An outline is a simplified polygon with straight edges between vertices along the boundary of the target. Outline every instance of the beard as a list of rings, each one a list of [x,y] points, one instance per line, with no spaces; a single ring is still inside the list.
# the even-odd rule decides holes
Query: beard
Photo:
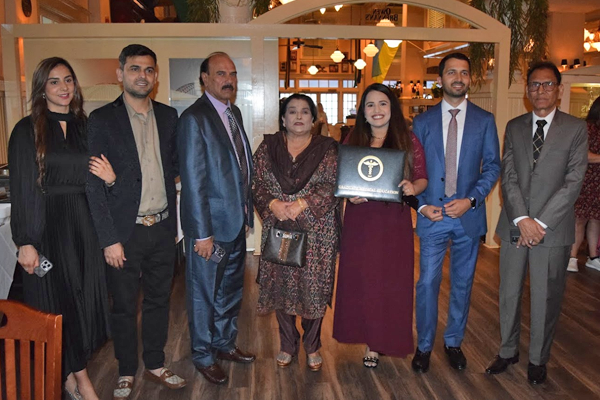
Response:
[[[453,88],[452,85],[446,86],[447,85],[442,85],[442,89],[444,93],[451,97],[460,98],[460,97],[464,97],[468,91],[469,87],[469,85],[462,84],[462,87]]]
[[[148,96],[152,91],[154,87],[154,85],[149,85],[145,88],[141,88],[137,86],[133,85],[125,85],[124,83],[124,90],[133,97],[142,99],[148,97]],[[144,82],[148,83],[147,81]]]

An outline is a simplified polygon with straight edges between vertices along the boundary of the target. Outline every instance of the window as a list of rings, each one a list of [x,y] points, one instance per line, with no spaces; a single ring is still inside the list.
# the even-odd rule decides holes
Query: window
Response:
[[[353,110],[353,113],[356,114],[357,106],[358,106],[357,101],[357,94],[355,93],[344,93],[343,96],[343,118],[345,123],[346,121],[346,117],[351,114],[350,110]]]
[[[338,93],[320,93],[320,102],[322,103],[324,110],[327,115],[327,119],[329,124],[335,125],[338,121]]]
[[[295,86],[295,81],[294,79],[290,79],[288,85],[289,88],[294,88]],[[284,88],[285,81],[284,79],[280,79],[279,82],[279,86],[280,88]]]

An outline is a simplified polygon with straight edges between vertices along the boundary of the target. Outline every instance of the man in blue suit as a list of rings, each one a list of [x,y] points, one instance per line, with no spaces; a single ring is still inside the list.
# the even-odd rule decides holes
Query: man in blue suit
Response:
[[[451,286],[447,324],[444,335],[445,349],[451,367],[460,370],[466,368],[466,359],[460,347],[464,336],[470,302],[470,296],[477,258],[480,237],[487,232],[485,199],[499,177],[500,167],[499,144],[493,115],[465,100],[470,84],[470,60],[462,53],[452,53],[440,61],[438,82],[443,90],[443,100],[433,108],[415,118],[413,128],[425,151],[426,155],[429,185],[419,197],[420,204],[417,225],[417,233],[420,238],[420,277],[416,287],[416,321],[418,337],[417,349],[412,362],[412,368],[418,372],[427,372],[436,333],[438,314],[438,299],[445,253],[450,243],[450,266]]]
[[[251,150],[244,129],[240,110],[232,104],[237,86],[237,72],[234,64],[227,54],[220,52],[212,54],[202,62],[200,70],[200,82],[204,89],[204,95],[182,114],[177,128],[182,189],[181,196],[181,221],[186,240],[186,272],[187,306],[193,361],[197,369],[210,383],[223,384],[228,379],[214,358],[243,363],[252,363],[256,357],[241,350],[236,346],[238,314],[241,306],[244,272],[246,227],[253,227],[253,208],[250,187],[252,168]],[[224,250],[223,259],[218,259],[219,248]]]

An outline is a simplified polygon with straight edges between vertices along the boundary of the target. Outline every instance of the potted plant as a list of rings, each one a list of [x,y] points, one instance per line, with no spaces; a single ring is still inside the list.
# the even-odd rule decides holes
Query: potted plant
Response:
[[[437,81],[433,83],[431,90],[431,92],[434,98],[441,98],[443,93],[443,91],[440,85],[438,85]]]

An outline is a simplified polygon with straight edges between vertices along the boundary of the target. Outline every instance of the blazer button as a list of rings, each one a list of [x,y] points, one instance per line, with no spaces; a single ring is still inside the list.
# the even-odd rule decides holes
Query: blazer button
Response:
[[[439,201],[443,201],[443,199],[441,198],[439,198]]]
[[[139,178],[136,179],[138,183],[139,182],[142,180]]]
[[[441,181],[444,182],[444,178],[442,176]]]

